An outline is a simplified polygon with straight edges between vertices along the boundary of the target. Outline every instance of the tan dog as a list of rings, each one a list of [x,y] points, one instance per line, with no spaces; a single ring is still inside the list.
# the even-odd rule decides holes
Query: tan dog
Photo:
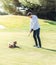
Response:
[[[18,46],[16,46],[17,42],[18,41],[14,41],[14,42],[9,44],[9,48],[14,48]]]

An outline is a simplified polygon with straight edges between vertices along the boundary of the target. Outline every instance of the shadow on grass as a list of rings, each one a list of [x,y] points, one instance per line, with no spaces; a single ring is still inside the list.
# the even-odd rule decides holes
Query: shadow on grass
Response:
[[[45,21],[43,22],[48,23],[52,25],[56,25],[56,22],[52,21]]]
[[[56,50],[52,49],[44,48],[43,47],[41,48],[47,50],[51,51],[56,52]]]
[[[12,47],[11,49],[15,49],[16,48],[21,49],[21,47],[17,46],[16,47]]]
[[[22,48],[18,46],[14,47],[17,48],[21,49]]]

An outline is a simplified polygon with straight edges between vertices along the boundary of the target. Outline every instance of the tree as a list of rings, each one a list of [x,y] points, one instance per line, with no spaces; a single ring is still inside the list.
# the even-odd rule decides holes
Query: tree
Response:
[[[16,8],[18,5],[19,7],[19,3],[20,4],[18,0],[0,0],[3,4],[4,9],[9,13],[12,14],[16,14],[17,13]]]
[[[17,7],[18,6],[20,6],[20,4],[19,0],[12,0],[13,4]]]
[[[56,0],[19,0],[23,5],[29,8],[29,12],[30,11],[42,18],[46,18],[49,19],[56,20],[56,14],[55,16],[56,12]]]
[[[10,13],[14,14],[18,14],[19,11],[20,14],[19,9],[18,12],[17,11],[17,7],[21,6],[22,4],[23,6],[28,8],[28,11],[30,11],[37,15],[41,18],[47,18],[56,19],[56,15],[55,17],[56,11],[56,0],[0,0],[3,4],[5,10]]]
[[[14,13],[15,11],[15,7],[12,3],[12,0],[0,0],[3,4],[4,9],[9,13]]]

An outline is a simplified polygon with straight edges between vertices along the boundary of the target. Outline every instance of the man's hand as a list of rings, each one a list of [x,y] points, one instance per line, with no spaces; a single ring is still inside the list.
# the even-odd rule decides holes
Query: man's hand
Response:
[[[33,29],[32,30],[31,28],[30,33],[32,33]]]
[[[31,29],[29,34],[27,35],[30,36],[31,32],[32,34],[33,29]]]

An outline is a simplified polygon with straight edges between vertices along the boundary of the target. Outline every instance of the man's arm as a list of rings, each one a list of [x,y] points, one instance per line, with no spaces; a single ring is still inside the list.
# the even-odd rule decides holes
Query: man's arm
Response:
[[[31,29],[29,34],[27,35],[30,36],[31,32],[32,34],[33,29]]]
[[[30,31],[30,34],[33,30],[32,28]]]

